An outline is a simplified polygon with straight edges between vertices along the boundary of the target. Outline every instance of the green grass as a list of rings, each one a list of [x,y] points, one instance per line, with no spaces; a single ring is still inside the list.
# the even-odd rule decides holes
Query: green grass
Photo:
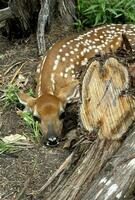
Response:
[[[5,108],[6,107],[12,104],[16,104],[15,105],[19,103],[18,96],[17,98],[17,93],[20,91],[18,87],[17,86],[12,84],[12,85],[10,84],[8,85],[7,85],[4,91],[3,100],[5,104]],[[35,97],[35,95],[34,91],[30,88],[27,92],[28,95],[34,97]]]
[[[31,134],[27,135],[28,136],[29,136],[31,140],[35,143],[38,143],[39,144],[41,140],[41,134],[40,129],[39,122],[34,120],[32,113],[26,112],[22,112],[22,118],[27,126],[31,128],[33,130]]]
[[[36,95],[32,88],[30,88],[27,92],[28,95],[33,97],[37,96]]]
[[[77,28],[77,29],[81,29],[87,26],[88,27],[93,27],[99,25],[113,23],[135,23],[135,0],[91,0],[77,0],[77,5],[76,10],[77,8],[78,18],[75,24]]]
[[[1,140],[0,141],[0,154],[7,153],[11,154],[15,153],[19,151],[19,148],[12,144],[8,144],[4,142]]]
[[[4,95],[3,100],[5,104],[5,107],[9,106],[10,104],[14,104],[18,102],[18,98],[16,94],[18,91],[19,93],[19,88],[17,86],[13,85],[7,85],[7,86],[4,91]]]
[[[31,134],[27,135],[34,143],[40,143],[41,139],[41,135],[39,123],[38,121],[35,121],[32,115],[32,113],[26,112],[22,112],[22,118],[27,126],[31,128],[33,130]],[[18,98],[16,94],[19,92],[19,88],[17,86],[13,85],[9,85],[5,88],[4,93],[4,95],[3,100],[5,105],[4,106],[6,107],[12,104],[17,105],[19,102]],[[0,148],[0,152],[2,152],[1,147],[3,150],[3,152],[8,151],[10,151],[11,147],[13,147],[12,145],[6,144],[4,142],[0,144],[1,145]],[[27,92],[27,94],[34,97],[35,95],[35,94],[32,89],[29,89]]]

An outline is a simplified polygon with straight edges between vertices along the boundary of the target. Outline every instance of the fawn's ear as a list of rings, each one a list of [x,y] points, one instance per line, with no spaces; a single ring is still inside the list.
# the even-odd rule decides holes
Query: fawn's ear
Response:
[[[17,96],[19,100],[19,102],[28,108],[32,111],[34,108],[36,102],[36,98],[34,98],[24,93],[18,93]]]

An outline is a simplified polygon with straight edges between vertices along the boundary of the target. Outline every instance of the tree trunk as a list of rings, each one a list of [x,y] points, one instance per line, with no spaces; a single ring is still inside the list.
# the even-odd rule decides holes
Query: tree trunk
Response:
[[[39,9],[39,1],[37,0],[20,0],[22,1],[18,0],[10,0],[9,3],[9,7],[10,7],[13,14],[15,18],[19,21],[19,25],[22,32],[27,33],[25,32],[30,32],[35,28],[33,27],[35,22],[34,18],[37,13],[38,13]]]
[[[56,18],[55,14],[56,15],[59,16],[63,19],[61,20],[65,27],[68,26],[73,26],[73,24],[75,17],[75,1],[73,0],[40,0],[42,1],[36,0],[10,0],[7,8],[3,9],[0,10],[0,22],[3,22],[5,19],[7,23],[2,23],[1,23],[0,27],[3,27],[3,24],[7,25],[6,31],[9,38],[10,39],[14,38],[15,37],[22,37],[27,36],[31,33],[36,31],[37,28],[37,41],[39,53],[41,56],[45,53],[46,49],[45,36],[45,30],[49,24],[49,26],[51,26],[52,18]]]
[[[59,4],[58,8],[63,22],[65,23],[63,24],[66,24],[70,26],[73,25],[74,20],[76,19],[75,10],[75,1],[73,0],[58,0]]]

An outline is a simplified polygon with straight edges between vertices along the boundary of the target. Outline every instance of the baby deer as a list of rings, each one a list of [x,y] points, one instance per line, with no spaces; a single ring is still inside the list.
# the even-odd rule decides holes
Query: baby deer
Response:
[[[69,38],[64,39],[56,43],[48,50],[38,71],[37,92],[37,97],[35,98],[29,96],[23,93],[19,93],[18,95],[20,102],[26,106],[31,112],[41,120],[41,129],[45,137],[45,140],[48,145],[57,145],[61,136],[61,133],[63,121],[60,118],[61,113],[64,111],[66,104],[75,101],[79,96],[79,82],[77,78],[79,69],[87,64],[88,60],[97,54],[109,52],[114,52],[117,48],[121,46],[122,38],[122,34],[125,33],[128,39],[131,44],[135,43],[135,25],[126,24],[124,25],[119,25],[112,24],[92,29],[85,33],[75,37]]]

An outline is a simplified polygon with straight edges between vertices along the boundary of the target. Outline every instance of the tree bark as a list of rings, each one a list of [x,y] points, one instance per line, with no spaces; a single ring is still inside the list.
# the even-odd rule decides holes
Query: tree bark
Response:
[[[111,141],[113,142],[105,141],[101,141],[98,139],[91,145],[89,147],[83,158],[79,162],[76,168],[69,172],[68,176],[64,176],[64,177],[60,183],[58,179],[59,184],[56,183],[56,188],[54,185],[54,190],[51,191],[49,197],[45,195],[45,199],[50,200],[57,200],[55,199],[64,200],[108,200],[114,200],[118,199],[123,200],[123,199],[130,200],[133,198],[135,186],[135,155],[134,151],[135,143],[135,123],[128,133],[129,135],[122,144],[120,141]]]
[[[11,13],[11,8],[9,7],[5,8],[0,10],[0,22],[1,22],[8,19],[12,18],[13,16],[12,11]]]
[[[73,0],[58,0],[59,4],[58,8],[63,22],[70,26],[73,25],[74,20],[76,19],[75,6],[75,1]]]
[[[77,199],[80,200],[83,198],[81,197],[83,190],[82,191],[83,187],[86,183],[87,190],[85,192],[89,189],[88,185],[90,186],[93,179],[100,171],[101,169],[105,164],[111,157],[118,148],[120,144],[121,143],[116,142],[112,142],[114,143],[110,145],[108,144],[105,145],[105,142],[103,141],[100,142],[98,138],[94,143],[94,144],[89,147],[84,157],[78,165],[76,169],[70,175],[70,176],[64,178],[64,179],[51,194],[47,199],[48,200],[53,200],[57,199],[62,200],[73,200]]]
[[[122,145],[121,147],[115,155],[107,164],[103,169],[96,179],[93,181],[89,188],[89,189],[86,194],[82,199],[83,200],[112,200],[117,199],[124,200],[122,199],[128,200],[135,199],[135,195],[133,198],[133,193],[135,190],[135,125],[134,127],[125,141]]]
[[[12,12],[14,16],[14,18],[18,19],[18,20],[20,23],[20,28],[22,32],[31,32],[33,30],[33,26],[35,22],[34,20],[34,16],[36,12],[37,14],[39,10],[39,1],[37,0],[20,0],[22,1],[18,0],[10,0],[9,3],[9,7],[10,7]]]
[[[43,0],[41,3],[41,7],[38,17],[37,32],[37,41],[39,53],[39,55],[44,55],[45,51],[46,51],[45,36],[45,28],[48,23],[48,21],[51,21],[51,16],[53,12],[55,4],[55,0]]]

